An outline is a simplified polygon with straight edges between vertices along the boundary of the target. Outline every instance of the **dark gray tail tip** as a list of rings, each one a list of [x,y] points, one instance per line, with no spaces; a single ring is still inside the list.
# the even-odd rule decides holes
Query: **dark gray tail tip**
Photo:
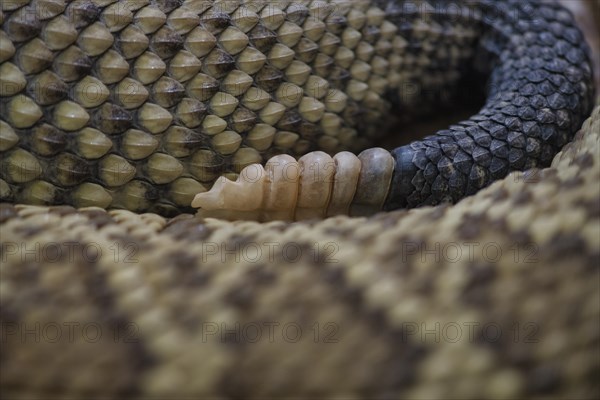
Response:
[[[416,189],[412,182],[413,179],[418,170],[413,161],[414,150],[408,145],[392,149],[391,153],[395,161],[395,166],[389,193],[383,208],[385,212],[408,207],[408,198]]]

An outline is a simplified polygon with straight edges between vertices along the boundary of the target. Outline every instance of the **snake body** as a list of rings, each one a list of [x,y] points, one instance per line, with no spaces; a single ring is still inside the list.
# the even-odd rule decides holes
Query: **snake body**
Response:
[[[0,112],[2,268],[0,319],[2,323],[2,394],[14,397],[208,395],[234,398],[297,395],[320,397],[491,397],[546,396],[593,397],[598,394],[598,330],[599,196],[600,163],[598,107],[576,135],[592,109],[594,92],[589,51],[570,13],[555,3],[531,1],[427,2],[389,1],[85,1],[36,0],[2,2],[0,41]],[[344,211],[356,216],[388,211],[369,218],[336,216],[319,222],[229,222],[187,214],[195,194],[206,192],[221,177],[237,180],[246,167],[277,157],[330,157],[323,152],[364,151],[354,175],[354,190],[338,190],[335,178],[318,209],[322,217],[338,191]],[[373,149],[398,114],[400,122],[435,111],[477,87],[487,96],[478,114],[422,140],[391,150]],[[307,169],[299,171],[297,207],[306,209],[312,202],[300,202]],[[299,215],[285,207],[275,217]]]
[[[556,5],[525,2],[434,3],[388,2],[284,2],[280,4],[191,1],[178,6],[178,2],[58,2],[7,3],[3,14],[2,53],[3,91],[2,96],[3,141],[2,198],[14,202],[124,208],[139,212],[156,211],[166,214],[188,209],[193,195],[212,185],[219,175],[235,178],[244,167],[283,151],[299,156],[317,147],[327,151],[362,149],[383,133],[387,113],[395,109],[409,116],[411,108],[434,107],[433,97],[462,90],[462,82],[480,74],[489,75],[487,103],[477,115],[423,140],[392,150],[393,163],[378,160],[379,170],[369,171],[383,191],[371,208],[387,210],[456,201],[514,170],[548,166],[554,155],[569,141],[591,110],[593,91],[591,64],[582,37],[568,12]],[[354,196],[360,205],[373,196],[372,187],[361,181]]]

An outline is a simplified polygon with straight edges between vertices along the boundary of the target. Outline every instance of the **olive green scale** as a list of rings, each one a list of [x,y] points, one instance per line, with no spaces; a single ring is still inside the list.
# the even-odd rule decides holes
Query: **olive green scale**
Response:
[[[438,23],[415,24],[413,35],[423,36],[421,55],[408,54],[406,42],[382,10],[365,1],[343,5],[324,2],[231,2],[185,1],[179,6],[167,1],[72,1],[44,0],[3,3],[0,19],[0,106],[1,196],[4,201],[38,204],[65,204],[119,208],[170,214],[187,209],[194,195],[209,189],[219,176],[235,179],[241,170],[252,163],[263,163],[274,154],[287,153],[298,156],[317,148],[331,153],[343,150],[357,151],[370,145],[382,133],[382,122],[391,105],[384,95],[391,88],[399,88],[431,68],[434,59],[452,59],[444,68],[429,74],[426,84],[439,85],[458,80],[456,69],[472,53],[457,50],[451,55],[441,53],[449,48],[464,50],[475,33],[457,25],[443,35],[454,47],[434,45],[442,37]]]

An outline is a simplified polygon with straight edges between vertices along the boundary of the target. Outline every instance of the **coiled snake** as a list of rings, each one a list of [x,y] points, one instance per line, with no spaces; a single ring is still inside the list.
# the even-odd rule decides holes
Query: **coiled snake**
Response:
[[[432,2],[384,1],[99,1],[3,1],[0,40],[1,165],[2,279],[0,284],[2,332],[2,395],[23,397],[204,395],[232,397],[482,397],[556,396],[593,397],[598,394],[598,294],[600,161],[598,108],[575,137],[593,105],[592,69],[587,47],[569,12],[556,4],[531,1]],[[344,150],[358,152],[377,143],[397,113],[401,120],[433,111],[485,84],[487,99],[478,114],[424,139],[392,150],[366,149],[357,158]],[[276,220],[268,223],[228,221],[187,214],[197,193],[198,203],[219,217]],[[258,179],[247,178],[255,163],[266,164]],[[295,165],[291,178],[280,166]]]

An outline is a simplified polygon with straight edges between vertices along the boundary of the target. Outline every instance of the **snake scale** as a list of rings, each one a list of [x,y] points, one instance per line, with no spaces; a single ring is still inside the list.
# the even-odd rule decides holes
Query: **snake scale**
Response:
[[[1,323],[0,384],[3,398],[131,397],[316,398],[497,398],[546,397],[595,398],[599,393],[600,146],[600,106],[593,111],[594,91],[590,53],[569,11],[550,1],[212,1],[16,0],[2,2],[0,41],[0,123]],[[226,178],[243,181],[244,169],[280,154],[300,157],[300,176],[291,203],[281,209],[294,218],[329,215],[335,199],[349,215],[293,222],[228,221],[190,213],[192,200]],[[425,138],[392,150],[372,149],[392,127],[479,94],[486,94],[485,104],[476,115]],[[305,159],[334,167],[326,190],[311,187]],[[246,210],[243,189],[229,200]],[[313,207],[307,187],[326,198]],[[270,171],[266,178],[275,194],[278,181]]]

